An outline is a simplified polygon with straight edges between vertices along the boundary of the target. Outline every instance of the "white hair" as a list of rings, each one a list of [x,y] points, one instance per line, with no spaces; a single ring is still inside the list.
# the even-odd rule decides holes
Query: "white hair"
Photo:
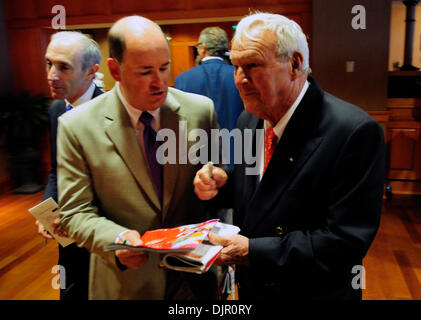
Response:
[[[233,41],[241,45],[243,37],[254,40],[257,39],[250,33],[253,29],[257,28],[261,30],[266,30],[273,31],[277,38],[277,56],[283,58],[291,58],[293,53],[297,51],[301,53],[303,57],[302,72],[309,75],[311,71],[309,64],[309,51],[306,37],[301,28],[296,22],[283,16],[278,14],[264,13],[258,12],[245,17],[241,20],[237,26]]]
[[[51,42],[59,42],[63,41],[73,43],[77,43],[81,45],[82,57],[82,71],[86,71],[89,67],[95,64],[101,64],[101,53],[98,44],[94,40],[79,32],[75,31],[59,31],[61,32],[54,33],[51,37]]]

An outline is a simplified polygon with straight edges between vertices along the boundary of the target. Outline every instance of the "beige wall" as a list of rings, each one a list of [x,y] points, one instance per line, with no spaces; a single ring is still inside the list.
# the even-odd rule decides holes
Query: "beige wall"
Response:
[[[404,58],[405,30],[406,8],[401,1],[393,1],[392,6],[391,15],[389,59],[388,70],[394,70],[393,64],[397,62],[399,66],[402,66]],[[416,8],[416,20],[414,33],[413,56],[412,65],[421,68],[421,4],[418,4]]]

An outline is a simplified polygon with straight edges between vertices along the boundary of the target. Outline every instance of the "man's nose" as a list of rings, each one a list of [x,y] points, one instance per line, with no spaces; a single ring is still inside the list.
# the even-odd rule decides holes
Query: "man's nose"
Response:
[[[55,80],[59,79],[59,73],[57,68],[53,65],[49,68],[48,73],[48,80]]]
[[[152,77],[151,85],[155,87],[161,87],[163,83],[163,74],[162,76],[161,72],[157,71],[158,72],[153,72]]]
[[[243,68],[239,67],[238,67],[235,72],[235,82],[237,86],[241,86],[246,85],[250,83],[250,80],[248,76],[245,72]]]

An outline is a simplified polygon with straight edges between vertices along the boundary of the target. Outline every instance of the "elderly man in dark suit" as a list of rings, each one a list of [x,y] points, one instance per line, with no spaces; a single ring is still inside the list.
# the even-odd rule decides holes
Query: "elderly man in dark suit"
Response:
[[[58,203],[57,180],[57,141],[58,118],[65,112],[82,104],[103,93],[103,91],[94,84],[93,80],[101,62],[101,54],[95,41],[78,32],[63,31],[53,34],[45,55],[47,68],[48,81],[52,97],[56,99],[49,108],[51,163],[51,169],[43,200],[51,197]],[[60,290],[60,299],[65,300],[88,300],[89,251],[72,244],[64,248],[59,244],[59,264],[65,268],[65,288]],[[47,232],[41,224],[37,223],[39,233],[48,240],[54,238]]]
[[[207,166],[201,169],[194,178],[195,190],[200,199],[209,200],[215,197],[210,203],[234,208],[234,220],[242,230],[240,235],[229,237],[210,236],[211,242],[225,246],[218,258],[218,264],[236,263],[240,299],[361,299],[361,286],[354,278],[362,275],[354,274],[355,270],[361,270],[362,260],[375,236],[379,225],[382,201],[385,161],[385,147],[382,129],[366,112],[323,91],[314,79],[310,77],[309,54],[306,38],[298,24],[280,15],[260,13],[245,17],[239,24],[233,41],[231,57],[235,70],[235,80],[247,111],[240,116],[238,126],[243,131],[247,129],[253,131],[253,148],[258,158],[257,165],[239,164],[227,175],[222,169],[214,167],[211,176]],[[250,174],[251,167],[257,167],[257,175]]]

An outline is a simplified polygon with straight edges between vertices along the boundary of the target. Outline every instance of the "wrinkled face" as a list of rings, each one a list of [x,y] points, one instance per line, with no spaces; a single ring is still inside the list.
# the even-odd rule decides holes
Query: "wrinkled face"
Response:
[[[170,61],[168,45],[165,38],[160,34],[153,34],[151,35],[145,35],[141,37],[131,36],[126,37],[123,61],[119,64],[114,58],[109,67],[115,71],[111,72],[116,80],[120,82],[120,89],[130,105],[138,109],[151,111],[160,107],[164,104],[168,90],[168,84],[170,73]]]
[[[50,43],[45,56],[46,60],[46,67],[48,83],[50,88],[51,94],[54,99],[67,99],[72,103],[86,91],[87,87],[90,83],[89,68],[85,71],[82,71],[82,55],[80,51],[80,46],[73,43],[57,42]]]
[[[252,34],[256,39],[254,40],[243,37],[241,44],[237,42],[233,41],[231,52],[231,61],[235,68],[235,83],[239,91],[247,112],[251,113],[260,118],[268,120],[272,119],[274,114],[280,114],[288,109],[290,101],[291,71],[291,65],[289,61],[280,59],[276,54],[276,39],[274,34],[269,31],[261,31],[257,30]]]

